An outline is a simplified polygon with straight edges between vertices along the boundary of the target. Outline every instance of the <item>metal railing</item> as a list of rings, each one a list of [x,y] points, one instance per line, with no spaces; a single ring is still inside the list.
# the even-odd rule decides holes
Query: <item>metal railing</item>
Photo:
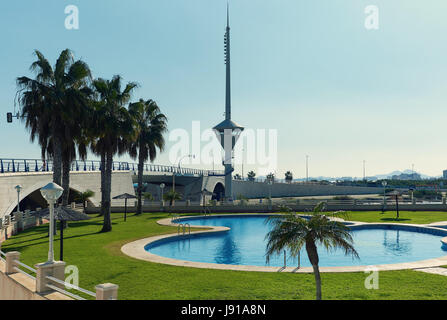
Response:
[[[87,295],[95,298],[96,294],[95,293],[79,287],[66,282],[51,276],[46,276],[46,280],[47,279],[54,283],[65,286],[67,288],[75,290],[83,293]],[[51,289],[63,294],[71,297],[77,300],[87,300],[87,299],[63,289],[57,286],[48,284],[46,286]]]
[[[178,225],[178,235],[180,235],[180,230],[182,230],[182,234],[185,235],[186,231],[186,227],[188,226],[188,233],[190,236],[191,232],[191,228],[189,223],[184,223],[186,224],[180,223]]]
[[[53,170],[53,163],[51,160],[45,161],[38,159],[6,159],[2,158],[0,161],[0,173],[31,172],[49,172]],[[207,170],[181,167],[177,166],[171,166],[152,164],[144,164],[144,171],[151,172],[156,172],[173,173],[185,175],[204,175],[223,174],[225,171],[213,170]],[[76,160],[71,163],[70,171],[101,171],[101,161],[95,160]],[[127,171],[138,171],[138,164],[134,163],[115,161],[112,165],[112,171],[118,171],[122,170]]]
[[[34,276],[19,268],[22,267],[35,274],[36,274],[36,269],[33,268],[23,263],[18,260],[14,260],[14,264],[16,265],[14,268],[14,270],[25,275],[26,276],[34,280],[36,279]]]

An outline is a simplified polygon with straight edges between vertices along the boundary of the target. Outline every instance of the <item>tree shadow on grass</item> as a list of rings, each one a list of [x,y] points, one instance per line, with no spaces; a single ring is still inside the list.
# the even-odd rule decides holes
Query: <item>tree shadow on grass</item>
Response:
[[[390,222],[396,222],[411,221],[411,219],[407,218],[398,218],[400,219],[392,218],[382,218],[379,220]]]
[[[43,237],[35,238],[30,240],[18,241],[11,244],[2,246],[2,248],[5,252],[14,251],[20,251],[24,248],[28,248],[30,247],[29,242],[32,242],[31,246],[37,245],[44,244],[48,243],[48,236],[41,236]],[[64,234],[64,243],[67,239],[71,239],[78,238],[91,235],[99,234],[102,232],[98,231],[97,232],[93,232],[76,235],[70,236],[65,236]],[[60,238],[55,236],[54,241],[55,242],[59,242]],[[36,241],[36,240],[42,240],[37,242]]]

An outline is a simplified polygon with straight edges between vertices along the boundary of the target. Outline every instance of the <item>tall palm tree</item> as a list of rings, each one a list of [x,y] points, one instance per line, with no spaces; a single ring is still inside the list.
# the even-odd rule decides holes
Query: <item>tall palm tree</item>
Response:
[[[71,131],[72,140],[64,140],[62,146],[62,187],[64,191],[62,195],[62,205],[68,205],[69,195],[70,171],[72,162],[77,159],[77,154],[81,160],[85,160],[87,156],[87,152],[88,138],[84,135],[86,135],[85,131],[80,127],[81,131]],[[53,158],[54,154],[53,149],[52,139],[50,138],[47,142],[46,151],[47,155],[45,156],[48,158]],[[84,121],[80,119],[78,126]],[[67,128],[67,130],[73,130],[73,128]]]
[[[102,194],[101,213],[104,217],[103,227],[101,232],[107,232],[112,230],[110,211],[111,205],[111,183],[113,162],[113,158],[116,154],[121,155],[127,151],[130,144],[135,138],[133,121],[128,111],[125,106],[130,100],[132,91],[137,87],[137,83],[129,82],[122,91],[121,86],[122,78],[116,74],[111,80],[101,79],[97,79],[92,82],[97,95],[97,100],[94,104],[94,111],[92,117],[92,125],[90,129],[90,135],[96,137],[91,143],[91,148],[93,152],[101,156],[101,188]]]
[[[272,224],[273,228],[266,236],[268,240],[266,248],[266,261],[268,262],[273,254],[278,254],[284,250],[289,249],[292,256],[296,257],[299,253],[302,247],[305,246],[308,257],[313,269],[316,285],[316,299],[321,301],[321,281],[319,269],[319,258],[317,248],[318,243],[323,245],[327,250],[341,248],[346,255],[351,255],[355,258],[359,257],[357,252],[353,246],[353,240],[348,227],[341,222],[330,218],[337,217],[346,217],[346,213],[339,211],[332,213],[322,213],[325,206],[325,202],[320,202],[314,209],[309,219],[304,218],[295,213],[292,213],[290,208],[284,206],[285,215],[273,215],[268,218],[267,222]]]
[[[146,101],[141,98],[138,102],[129,104],[129,112],[134,121],[136,134],[136,140],[130,145],[129,152],[130,156],[134,159],[138,158],[138,176],[137,199],[137,206],[136,215],[142,214],[143,171],[144,169],[144,163],[149,159],[152,163],[157,155],[157,149],[161,152],[164,150],[165,142],[163,135],[167,130],[167,117],[159,111],[160,110],[155,101],[149,99]]]
[[[17,92],[18,102],[21,107],[21,118],[25,121],[25,125],[30,131],[30,138],[33,142],[37,139],[41,147],[42,157],[45,157],[50,139],[53,159],[53,182],[62,185],[62,156],[65,151],[63,146],[73,140],[73,133],[71,129],[71,125],[79,122],[87,103],[86,92],[91,75],[90,70],[86,63],[80,60],[75,61],[72,53],[69,49],[65,49],[60,54],[53,68],[41,52],[35,49],[37,60],[29,67],[36,75],[34,80],[25,76],[17,78]]]

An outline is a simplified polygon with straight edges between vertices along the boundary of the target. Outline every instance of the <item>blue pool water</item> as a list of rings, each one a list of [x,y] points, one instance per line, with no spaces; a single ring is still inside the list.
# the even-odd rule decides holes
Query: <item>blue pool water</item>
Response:
[[[265,236],[270,229],[269,225],[264,223],[266,216],[225,216],[223,217],[214,217],[181,219],[180,223],[188,223],[192,225],[217,226],[225,226],[232,229],[227,232],[212,234],[205,234],[182,239],[176,238],[147,245],[144,249],[154,254],[165,257],[189,261],[224,264],[266,266],[265,255],[266,241]],[[320,266],[344,266],[390,264],[423,260],[447,255],[445,249],[440,241],[443,236],[419,232],[391,229],[383,226],[383,228],[354,230],[352,232],[355,247],[361,259],[354,260],[349,256],[345,256],[341,250],[332,251],[328,253],[323,247],[319,246],[318,251],[320,259]],[[271,258],[269,266],[284,266],[284,256],[282,254],[276,257]],[[301,267],[310,266],[304,247],[301,253]],[[291,259],[287,253],[287,266],[297,266],[297,259]]]

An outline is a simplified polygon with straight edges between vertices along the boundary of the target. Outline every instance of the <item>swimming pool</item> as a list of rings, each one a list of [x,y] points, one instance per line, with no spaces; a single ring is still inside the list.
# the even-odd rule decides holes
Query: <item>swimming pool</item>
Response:
[[[186,223],[197,226],[221,226],[230,227],[229,231],[215,234],[205,233],[188,237],[173,237],[153,242],[145,246],[146,251],[162,257],[196,262],[254,266],[269,266],[280,267],[284,265],[284,254],[271,258],[270,263],[266,265],[265,256],[266,241],[265,236],[271,227],[265,223],[266,216],[258,215],[246,216],[215,216],[180,219],[179,223]],[[318,247],[321,267],[392,264],[417,261],[440,257],[447,255],[447,250],[440,241],[445,235],[441,232],[420,228],[416,231],[410,230],[406,226],[393,225],[373,226],[363,225],[358,227],[354,226],[352,233],[355,247],[361,259],[353,259],[349,256],[345,256],[341,250],[336,250],[328,253],[323,247]],[[303,268],[310,266],[304,247],[300,257],[300,263]],[[296,266],[298,262],[287,253],[287,266]]]

